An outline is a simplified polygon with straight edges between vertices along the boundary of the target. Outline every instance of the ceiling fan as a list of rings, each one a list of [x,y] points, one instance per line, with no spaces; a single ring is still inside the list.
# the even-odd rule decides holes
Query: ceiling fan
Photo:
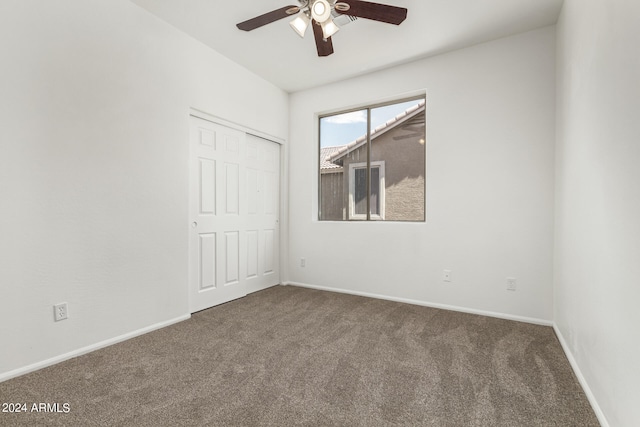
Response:
[[[408,9],[399,7],[359,0],[298,0],[301,6],[290,5],[272,11],[237,24],[238,29],[246,31],[250,31],[278,20],[301,13],[289,23],[297,34],[303,37],[310,22],[314,33],[318,56],[328,56],[334,52],[331,37],[340,29],[333,20],[334,16],[345,15],[378,21],[398,25],[406,19]]]

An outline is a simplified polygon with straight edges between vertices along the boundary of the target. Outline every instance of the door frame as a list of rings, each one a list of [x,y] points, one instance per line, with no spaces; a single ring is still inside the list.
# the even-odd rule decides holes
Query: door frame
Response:
[[[187,158],[189,159],[187,166],[187,189],[188,201],[190,204],[190,176],[191,172],[190,157],[191,144],[190,141],[190,117],[194,117],[208,121],[212,123],[240,131],[269,141],[278,144],[280,147],[279,212],[279,254],[280,284],[287,284],[288,280],[288,256],[289,252],[288,239],[288,209],[285,208],[288,204],[288,165],[288,153],[286,140],[258,130],[222,118],[192,107],[189,110],[189,114],[186,119],[187,130],[186,141]],[[189,304],[189,312],[191,312],[190,293],[190,254],[188,249],[188,256],[186,282],[185,290]],[[187,218],[185,222],[185,227],[187,231],[187,249],[190,248],[191,222],[189,209],[187,209]]]

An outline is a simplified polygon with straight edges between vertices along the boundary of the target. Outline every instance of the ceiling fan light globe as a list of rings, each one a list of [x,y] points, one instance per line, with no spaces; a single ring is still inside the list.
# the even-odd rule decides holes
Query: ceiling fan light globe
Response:
[[[315,0],[311,8],[311,15],[317,22],[322,23],[330,19],[331,15],[331,7],[327,0]]]
[[[308,17],[304,14],[301,15],[297,17],[289,23],[290,25],[299,36],[303,38],[310,21]]]
[[[323,15],[326,9],[326,7],[323,2],[317,1],[319,2],[314,3],[313,9],[316,16],[320,16]]]
[[[323,33],[323,39],[327,39],[339,31],[340,29],[334,22],[331,18],[321,24]]]

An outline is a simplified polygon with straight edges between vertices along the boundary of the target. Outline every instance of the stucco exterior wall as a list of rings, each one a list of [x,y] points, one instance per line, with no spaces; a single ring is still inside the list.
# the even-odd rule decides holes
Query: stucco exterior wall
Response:
[[[343,185],[343,173],[341,169],[337,171],[333,171],[321,174],[321,203],[320,220],[331,220],[338,221],[346,219],[346,209]]]
[[[421,132],[417,132],[415,127],[408,129],[397,127],[375,139],[372,143],[371,152],[371,161],[385,160],[385,221],[423,221],[425,217],[425,162],[426,158],[424,125]],[[421,115],[424,124],[424,111]]]

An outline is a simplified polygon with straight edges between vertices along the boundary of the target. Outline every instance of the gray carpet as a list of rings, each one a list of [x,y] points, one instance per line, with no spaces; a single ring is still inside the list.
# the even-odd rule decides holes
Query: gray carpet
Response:
[[[571,369],[552,328],[468,314],[288,286],[278,286],[196,314],[189,320],[0,384],[1,402],[70,403],[70,413],[0,414],[0,425],[139,426],[178,425],[244,426],[392,426],[599,426],[596,418]]]

